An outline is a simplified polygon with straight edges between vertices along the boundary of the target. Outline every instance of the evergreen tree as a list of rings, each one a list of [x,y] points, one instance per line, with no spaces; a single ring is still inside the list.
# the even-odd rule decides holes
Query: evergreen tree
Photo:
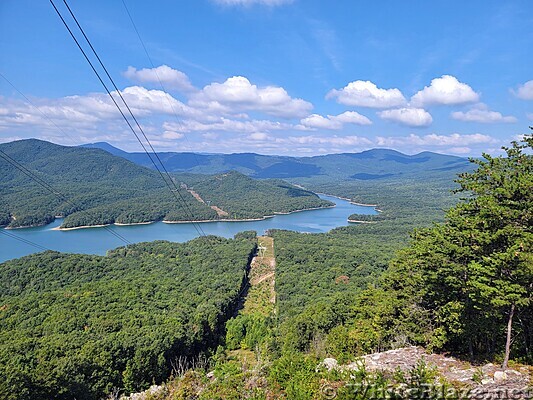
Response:
[[[472,355],[476,352],[494,353],[504,338],[505,344],[503,368],[507,367],[511,349],[514,319],[518,312],[521,316],[521,330],[530,331],[531,312],[533,277],[533,136],[526,134],[520,142],[512,142],[511,147],[504,147],[505,156],[494,157],[483,153],[483,159],[471,159],[478,166],[474,172],[461,174],[458,180],[460,187],[459,191],[467,195],[458,205],[448,211],[446,222],[429,229],[416,232],[413,237],[413,243],[394,264],[397,270],[420,277],[417,300],[422,307],[431,311],[435,323],[432,342],[435,346],[466,350]],[[523,343],[526,354],[531,344]],[[527,333],[522,336],[530,341]]]

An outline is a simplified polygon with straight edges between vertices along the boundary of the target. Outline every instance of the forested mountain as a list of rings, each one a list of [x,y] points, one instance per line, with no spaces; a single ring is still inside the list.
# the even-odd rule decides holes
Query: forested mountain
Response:
[[[0,224],[12,227],[43,225],[52,221],[57,216],[65,217],[62,228],[115,223],[133,223],[163,220],[173,221],[258,218],[278,212],[289,212],[297,210],[332,205],[312,193],[279,181],[257,181],[238,173],[227,174],[211,177],[182,174],[173,176],[178,196],[172,194],[158,172],[138,165],[99,149],[60,146],[47,142],[33,139],[1,144],[0,150],[26,168],[52,188],[50,192],[4,159],[0,158],[2,173],[0,177]],[[186,190],[191,186],[198,186],[199,190],[209,201],[209,205]],[[223,212],[214,210],[210,205],[221,207]]]
[[[234,170],[258,178],[314,178],[322,180],[332,179],[343,179],[359,181],[378,180],[394,177],[411,177],[424,176],[428,174],[438,175],[444,172],[457,173],[469,168],[469,163],[465,158],[428,152],[424,152],[414,155],[406,155],[393,150],[383,149],[375,149],[357,153],[347,153],[308,157],[269,156],[252,153],[220,154],[212,154],[161,152],[160,156],[169,170],[210,174],[226,172],[230,170]],[[145,153],[127,153],[104,142],[86,144],[82,147],[99,148],[132,161],[139,165],[152,167],[151,163]]]
[[[457,186],[454,181],[459,173],[470,171],[474,168],[465,158],[428,152],[409,156],[389,149],[376,149],[357,153],[348,153],[309,157],[289,157],[260,155],[251,153],[230,154],[161,153],[171,168],[181,171],[200,171],[208,173],[225,171],[231,169],[253,177],[264,178],[282,178],[292,183],[319,193],[325,193],[350,199],[357,202],[376,205],[382,212],[379,216],[373,217],[372,221],[385,221],[389,228],[384,230],[390,232],[394,229],[402,230],[405,238],[413,228],[427,225],[444,218],[444,210],[452,206],[459,198],[451,193]],[[128,153],[102,142],[83,146],[100,148],[142,165],[147,165],[149,161],[144,153]],[[358,221],[369,218],[352,214],[348,219]]]
[[[306,234],[284,231],[272,231],[276,257],[276,312],[268,317],[258,313],[241,315],[227,322],[226,351],[218,351],[211,374],[198,369],[173,378],[159,392],[158,399],[187,398],[185,393],[194,393],[198,399],[227,398],[279,398],[302,399],[334,398],[343,399],[390,398],[401,399],[445,397],[472,398],[502,390],[527,399],[530,382],[533,316],[532,312],[533,244],[532,198],[533,188],[533,136],[507,148],[505,157],[489,157],[475,161],[475,171],[461,175],[457,182],[463,198],[447,211],[443,223],[413,232],[411,241],[405,248],[405,230],[402,217],[393,213],[373,224],[339,228],[325,234]],[[459,363],[441,355],[432,354],[444,361],[440,370],[452,371],[450,381],[422,357],[411,370],[374,370],[378,364],[385,368],[388,361],[379,361],[385,353],[368,355],[365,359],[373,364],[372,370],[359,360],[360,355],[415,345],[423,346],[430,352],[448,352],[470,361],[465,368],[470,371],[456,379]],[[497,379],[494,363],[502,365]],[[398,364],[404,364],[409,360],[398,358]],[[405,198],[396,204],[405,206]],[[486,376],[489,365],[493,372]],[[398,349],[388,354],[400,354]]]
[[[367,232],[344,228],[316,237],[288,232],[274,232],[273,239],[284,243],[277,253],[278,269],[277,285],[284,347],[298,351],[310,351],[315,337],[324,338],[328,354],[342,359],[367,352],[409,344],[420,344],[432,349],[452,351],[474,359],[498,359],[506,369],[509,356],[531,364],[532,325],[533,239],[532,199],[533,183],[533,136],[506,149],[507,157],[489,157],[476,162],[477,170],[461,176],[458,183],[464,198],[447,212],[444,223],[413,232],[411,244],[395,255],[392,247],[386,250],[376,237],[387,224],[380,223],[364,228]],[[362,278],[382,269],[386,272],[365,289]],[[363,257],[349,245],[359,247],[364,242],[366,246]],[[348,279],[338,280],[339,275],[345,275]]]
[[[276,259],[259,275],[249,275],[245,269],[256,246],[255,232],[239,233],[234,240],[206,237],[182,245],[163,242],[137,244],[110,252],[106,257],[62,254],[47,252],[0,264],[0,393],[8,399],[53,398],[98,398],[119,388],[123,392],[145,388],[168,377],[174,356],[190,356],[208,350],[211,363],[189,367],[183,363],[154,399],[273,398],[315,399],[324,397],[323,387],[332,387],[339,399],[354,399],[353,387],[428,389],[414,393],[437,396],[452,385],[421,361],[412,371],[383,374],[361,369],[347,371],[322,369],[321,359],[332,357],[344,364],[356,361],[363,354],[412,345],[423,346],[430,351],[451,352],[474,364],[488,361],[501,364],[504,370],[516,363],[531,365],[532,328],[533,224],[531,209],[533,188],[533,137],[527,135],[522,142],[513,142],[504,156],[473,160],[474,171],[459,175],[456,184],[461,198],[452,202],[442,222],[413,232],[409,243],[406,234],[414,225],[427,224],[429,218],[417,216],[416,205],[409,204],[412,193],[424,194],[422,183],[411,182],[397,199],[387,199],[382,191],[369,191],[368,196],[380,196],[390,210],[370,224],[343,227],[324,234],[307,234],[275,230],[270,233]],[[197,194],[212,193],[229,211],[234,203],[216,188],[220,179],[239,190],[242,175],[234,172],[207,177],[184,175],[189,190]],[[247,295],[253,276],[257,285],[270,278],[274,292],[260,302],[255,291],[254,306],[233,318],[236,303]],[[436,205],[444,206],[443,181],[434,181],[428,187],[418,211],[438,216]],[[365,198],[356,186],[343,187],[334,181],[329,188],[341,194]],[[268,184],[290,192],[295,188],[279,181],[256,182],[258,186]],[[483,371],[479,367],[471,375],[471,382],[483,386]],[[402,392],[398,399],[412,398],[412,392]],[[454,388],[465,388],[462,380]]]
[[[238,235],[234,240],[211,237],[204,237],[182,244],[163,242],[142,243],[110,251],[107,256],[72,255],[49,252],[29,256],[2,264],[0,270],[0,397],[5,400],[44,399],[102,399],[117,387],[133,391],[168,377],[179,357],[191,359],[216,348],[226,320],[232,316],[245,283],[246,270],[256,245],[254,235]]]
[[[318,199],[314,193],[295,186],[279,179],[258,180],[245,176],[240,173],[233,171],[212,176],[196,175],[181,177],[187,184],[206,201],[210,201],[228,213],[233,218],[254,218],[265,215],[271,215],[316,207],[322,207],[333,206],[330,202]],[[256,210],[261,210],[260,215]]]
[[[175,170],[214,173],[236,170],[253,177],[264,178],[282,178],[316,192],[325,193],[368,204],[376,204],[383,213],[377,218],[381,221],[394,219],[394,227],[403,231],[406,238],[408,232],[415,227],[429,224],[444,217],[444,210],[457,202],[457,196],[452,196],[452,190],[458,187],[454,182],[458,173],[472,170],[473,166],[465,158],[428,152],[409,156],[393,150],[375,149],[357,153],[348,153],[309,157],[289,157],[260,155],[251,153],[231,154],[161,153],[166,165]],[[100,148],[139,164],[149,166],[149,160],[144,153],[127,153],[106,143],[96,143],[83,146]],[[349,218],[361,221],[361,217],[354,215]]]

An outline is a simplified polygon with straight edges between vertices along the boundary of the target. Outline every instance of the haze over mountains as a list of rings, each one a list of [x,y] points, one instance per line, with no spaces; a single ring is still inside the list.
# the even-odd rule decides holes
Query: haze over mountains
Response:
[[[220,173],[232,170],[257,178],[314,178],[318,180],[322,178],[332,179],[365,180],[425,176],[444,172],[452,175],[470,168],[470,164],[466,158],[429,152],[424,152],[413,155],[407,155],[394,150],[384,149],[374,149],[358,153],[345,153],[306,157],[298,157],[263,155],[252,153],[214,154],[208,154],[185,152],[165,152],[157,153],[169,171],[178,172],[207,173]],[[141,152],[126,152],[104,142],[84,144],[82,147],[97,148],[129,160],[139,165],[152,168],[153,166],[147,155]]]

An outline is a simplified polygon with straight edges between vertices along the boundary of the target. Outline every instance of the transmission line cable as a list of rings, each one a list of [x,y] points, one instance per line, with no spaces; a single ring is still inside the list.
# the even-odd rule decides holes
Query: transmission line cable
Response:
[[[130,129],[133,133],[154,166],[169,189],[179,205],[180,201],[188,211],[192,218],[194,217],[186,202],[172,178],[161,161],[137,120],[134,116],[118,88],[114,82],[94,48],[65,0],[63,0],[75,22],[82,33],[109,79],[112,83],[120,97],[126,106],[130,114],[136,123],[152,150],[156,158],[157,158],[167,174],[168,180],[166,179],[161,170],[133,127],[121,108],[116,101],[112,94],[83,48],[58,9],[52,0],[50,2],[74,41],[102,85],[127,124]],[[206,236],[202,229],[198,224],[193,222],[193,225],[200,236]]]
[[[0,72],[0,76],[21,96],[25,99],[28,104],[29,104],[39,112],[43,115],[43,117],[53,125],[61,132],[70,139],[72,143],[75,143],[75,140],[64,130],[59,126],[49,117],[38,107],[23,93],[4,75]]]
[[[143,48],[145,53],[156,76],[160,86],[164,93],[168,93],[157,72],[156,68],[150,55],[141,36],[139,31],[127,6],[125,0],[122,0],[122,4],[123,4],[130,21]],[[183,126],[180,120],[174,107],[174,106],[170,100],[169,96],[165,96],[166,99],[172,111],[176,121],[182,128]],[[198,166],[200,166],[196,153],[192,152],[193,156]],[[190,143],[188,139],[188,136],[184,134],[185,139]]]
[[[66,196],[43,180],[17,161],[15,160],[6,153],[0,149],[0,156],[7,162],[19,170],[31,179],[50,192],[54,195],[60,200],[66,203],[75,209],[75,210],[80,208],[69,200]],[[114,236],[128,245],[132,243],[124,237],[112,229],[108,226],[103,226],[103,228]],[[81,209],[80,212],[85,213],[89,213]]]
[[[168,93],[161,79],[160,78],[153,61],[142,38],[138,29],[128,8],[126,4],[125,0],[122,0],[122,4],[123,4],[130,21],[143,48],[145,53],[156,76],[160,86],[164,93]],[[184,127],[178,116],[173,104],[170,100],[169,96],[165,96],[166,99],[171,109],[175,119],[177,123],[180,127]],[[200,166],[200,163],[198,159],[197,154],[193,152],[193,157],[197,165]],[[226,225],[223,226],[231,237],[231,233]],[[188,137],[188,135],[184,134],[185,140],[190,144]]]
[[[0,233],[5,235],[11,238],[19,241],[37,248],[44,251],[50,251],[52,250],[48,248],[26,239],[14,234],[6,231],[6,230],[1,228]]]
[[[81,212],[88,213],[87,211],[82,210],[45,181],[4,152],[0,150],[0,156],[15,167],[49,191],[58,197],[61,201],[65,202]],[[23,93],[4,75],[0,72],[0,76],[16,91],[32,106],[42,114],[44,118],[48,120],[52,124],[60,131],[66,135],[74,143],[75,143],[74,139],[60,127],[38,107]],[[127,239],[109,227],[104,226],[104,229],[128,245],[128,244],[133,244]]]
[[[158,154],[129,106],[123,96],[94,47],[68,4],[66,0],[62,0],[70,14],[98,61],[103,70],[128,111],[142,135],[148,144],[152,152],[165,173],[169,182],[173,185],[174,189],[173,191],[171,187],[171,192],[178,193],[184,206],[187,210],[192,218],[194,217],[192,212],[186,201],[181,194],[176,184],[160,158]],[[207,236],[199,224],[196,229],[201,236]]]

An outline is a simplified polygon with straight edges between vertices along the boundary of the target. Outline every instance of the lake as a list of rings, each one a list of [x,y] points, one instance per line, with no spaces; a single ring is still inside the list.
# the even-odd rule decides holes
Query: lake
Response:
[[[378,214],[373,206],[362,206],[352,204],[348,201],[320,194],[321,198],[334,202],[336,206],[332,208],[305,211],[276,216],[258,221],[234,222],[211,222],[201,223],[202,230],[207,234],[230,237],[239,232],[247,230],[254,230],[261,234],[270,229],[282,229],[302,232],[317,233],[326,232],[336,227],[350,225],[347,221],[348,216],[355,213],[362,214]],[[106,251],[124,245],[122,241],[103,228],[89,228],[67,231],[52,230],[61,224],[62,220],[58,219],[51,224],[40,227],[9,230],[9,232],[49,249],[63,252],[95,254],[105,255]],[[112,229],[133,243],[157,240],[184,242],[199,236],[195,227],[192,223],[176,224],[169,224],[161,222],[157,222],[152,224],[127,226],[112,226]],[[30,254],[40,251],[34,247],[4,235],[0,235],[0,262]]]

